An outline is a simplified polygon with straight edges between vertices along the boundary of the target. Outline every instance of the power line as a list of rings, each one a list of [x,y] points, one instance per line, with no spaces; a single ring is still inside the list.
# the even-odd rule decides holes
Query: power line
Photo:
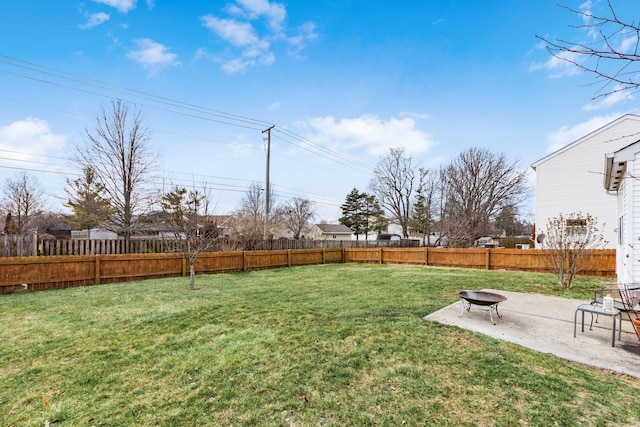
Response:
[[[258,126],[263,126],[269,123],[264,121],[221,111],[169,98],[138,90],[121,86],[80,75],[49,67],[43,65],[2,54],[0,54],[0,58],[5,58],[13,62],[5,60],[0,60],[1,63],[47,75],[53,77],[97,88],[119,92],[132,94],[141,98],[180,108],[209,114],[231,120],[248,123]]]
[[[240,115],[225,112],[137,90],[90,78],[6,55],[0,53],[0,63],[46,75],[47,76],[109,91],[131,94],[135,96],[161,104],[225,119],[221,120],[146,104],[136,103],[146,107],[184,116],[257,131],[270,124],[269,122]],[[290,138],[281,138],[286,142],[319,156],[348,167],[360,169],[370,173],[373,169],[369,166],[334,150],[328,149],[281,126],[276,125],[277,131],[288,135]],[[112,96],[85,89],[9,71],[0,69],[0,72],[35,81],[89,94],[112,99]],[[307,145],[312,148],[305,147]]]

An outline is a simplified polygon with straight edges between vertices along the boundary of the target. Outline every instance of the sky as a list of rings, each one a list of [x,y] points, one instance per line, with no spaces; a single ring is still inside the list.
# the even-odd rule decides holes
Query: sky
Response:
[[[530,172],[534,186],[532,163],[625,114],[640,112],[632,92],[597,98],[600,87],[594,77],[550,55],[538,37],[588,42],[594,36],[579,15],[557,5],[558,0],[455,0],[394,2],[378,0],[271,1],[267,0],[94,0],[54,2],[47,0],[4,0],[0,5],[0,187],[24,171],[38,179],[45,193],[49,210],[64,211],[66,178],[74,179],[80,171],[69,159],[74,147],[85,143],[84,133],[95,125],[96,115],[114,99],[124,100],[132,111],[138,111],[151,135],[148,148],[158,155],[158,182],[210,187],[216,215],[233,213],[251,184],[265,185],[268,127],[270,132],[269,180],[280,203],[297,196],[314,201],[317,222],[337,223],[344,198],[353,188],[368,192],[375,165],[393,148],[402,148],[416,165],[435,170],[471,147],[481,147],[505,156]],[[564,0],[563,6],[597,15],[608,15],[607,1]],[[636,22],[640,12],[639,2],[612,0],[619,17]],[[532,219],[534,191],[522,211]]]

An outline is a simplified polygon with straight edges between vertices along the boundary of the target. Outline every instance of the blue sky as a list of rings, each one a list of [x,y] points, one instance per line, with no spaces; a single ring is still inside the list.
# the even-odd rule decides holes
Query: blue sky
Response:
[[[82,143],[84,128],[91,128],[98,110],[118,97],[141,109],[144,122],[153,135],[149,146],[161,155],[159,168],[163,177],[181,184],[209,182],[218,215],[233,212],[251,182],[264,182],[266,157],[263,130],[273,124],[270,179],[281,202],[292,197],[308,198],[316,202],[317,220],[337,221],[344,198],[354,187],[366,192],[375,164],[390,148],[403,147],[416,163],[435,169],[469,147],[484,147],[518,161],[528,170],[531,163],[626,113],[639,113],[633,94],[592,100],[599,88],[591,77],[550,56],[535,35],[581,41],[591,37],[578,16],[556,5],[557,0],[449,1],[406,1],[348,0],[304,1],[230,0],[226,1],[106,0],[66,1],[26,0],[1,2],[0,15],[0,183],[24,169],[36,176],[49,196],[49,209],[61,210],[65,173],[74,172],[65,159],[74,144]],[[607,1],[564,1],[571,8],[607,15]],[[614,1],[619,16],[637,21],[640,2]]]

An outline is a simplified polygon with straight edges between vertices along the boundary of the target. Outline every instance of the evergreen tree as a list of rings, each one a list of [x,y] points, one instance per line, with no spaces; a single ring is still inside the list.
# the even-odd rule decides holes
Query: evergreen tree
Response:
[[[416,198],[413,206],[409,223],[410,231],[424,233],[424,244],[429,245],[429,238],[433,224],[433,214],[434,196],[436,188],[436,183],[429,171],[421,168],[420,173],[420,182],[416,192]]]
[[[384,211],[375,195],[370,195],[364,192],[359,192],[355,187],[347,196],[345,202],[341,206],[343,215],[338,222],[349,227],[356,235],[356,240],[359,240],[359,234],[364,234],[367,241],[368,239],[368,234],[372,231],[382,232],[387,226],[387,222],[384,216]]]
[[[362,214],[364,200],[366,197],[366,193],[361,193],[355,188],[346,196],[345,203],[341,204],[342,216],[339,220],[340,223],[350,228],[356,236],[357,241],[359,237],[359,234],[363,233],[365,228],[364,219],[365,219]]]
[[[384,209],[381,207],[379,202],[374,195],[369,195],[365,193],[361,193],[364,197],[362,207],[362,213],[364,226],[363,227],[365,235],[365,239],[368,240],[368,235],[370,231],[379,232],[384,231],[388,226],[388,222],[384,216]]]
[[[65,222],[74,227],[81,230],[89,230],[96,227],[107,220],[114,211],[108,199],[103,197],[104,191],[104,186],[98,181],[94,170],[90,167],[83,168],[83,176],[73,181],[67,179],[67,187],[65,191],[69,197],[65,206],[71,208],[73,214],[65,217]]]
[[[4,233],[9,235],[14,234],[19,234],[19,230],[18,227],[13,218],[11,212],[8,212],[6,216],[5,222]]]

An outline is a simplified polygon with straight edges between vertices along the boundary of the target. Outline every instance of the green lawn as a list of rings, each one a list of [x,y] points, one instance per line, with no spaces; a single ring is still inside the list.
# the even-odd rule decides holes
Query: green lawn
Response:
[[[0,296],[0,426],[66,426],[117,425],[208,426],[215,425],[334,426],[394,425],[499,425],[503,426],[634,425],[640,424],[640,381],[568,362],[478,334],[422,320],[425,315],[456,301],[456,289],[491,288],[588,299],[599,278],[580,278],[573,290],[559,290],[552,275],[509,272],[432,268],[421,266],[338,264],[197,277],[198,291],[188,291],[188,278],[151,280],[140,282]]]

